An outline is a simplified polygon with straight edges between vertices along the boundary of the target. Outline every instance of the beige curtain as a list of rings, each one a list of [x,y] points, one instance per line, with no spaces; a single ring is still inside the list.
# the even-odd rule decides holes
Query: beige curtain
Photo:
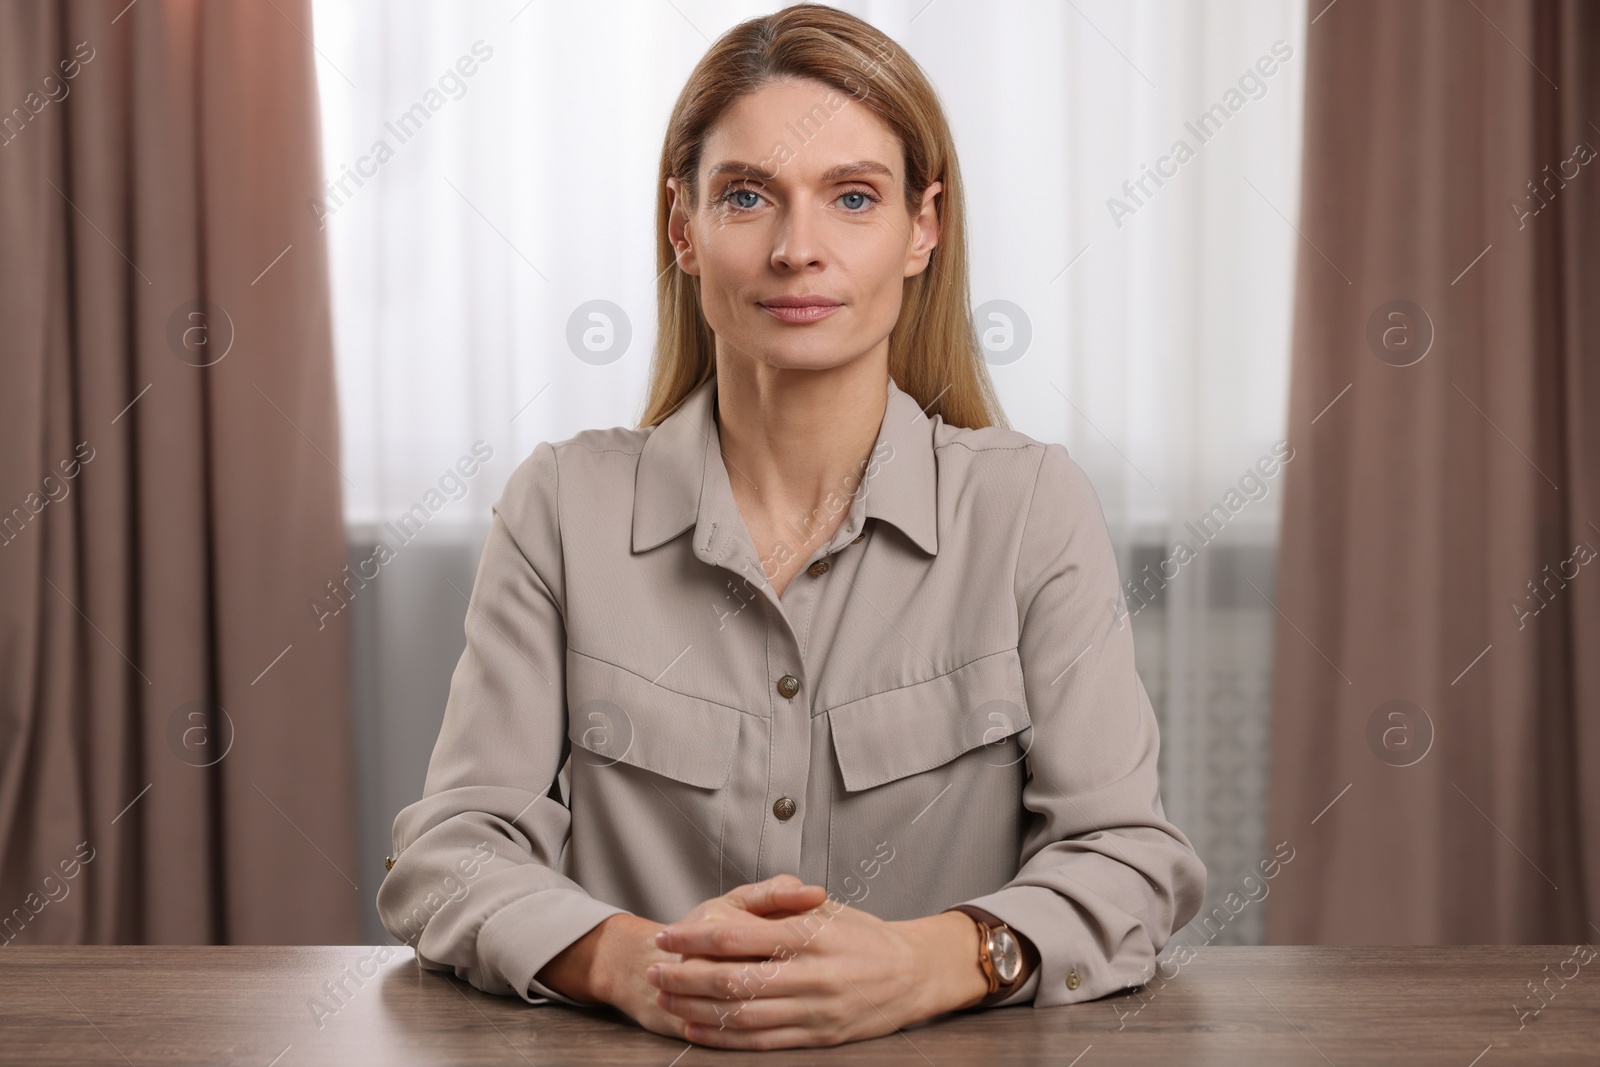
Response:
[[[1600,935],[1600,547],[1600,13],[1589,0],[1429,0],[1309,2],[1304,177],[1290,416],[1295,462],[1288,467],[1279,583],[1270,814],[1272,839],[1295,849],[1267,903],[1268,940],[1277,943],[1574,943]]]
[[[306,602],[345,576],[338,443],[324,241],[305,205],[319,187],[316,75],[308,0],[245,3],[0,1],[0,552],[0,922],[6,942],[347,943],[358,937],[359,882],[383,873],[356,862],[346,632],[334,619],[322,630]]]

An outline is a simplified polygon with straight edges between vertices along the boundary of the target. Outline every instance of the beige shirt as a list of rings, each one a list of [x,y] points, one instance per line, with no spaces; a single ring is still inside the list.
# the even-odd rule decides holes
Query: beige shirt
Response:
[[[733,887],[787,871],[884,920],[911,919],[969,902],[998,916],[1038,946],[1041,967],[1006,1002],[1051,1006],[1094,998],[1147,980],[1160,947],[1199,910],[1207,873],[1184,834],[1165,818],[1157,787],[1158,723],[1138,675],[1113,549],[1094,489],[1064,448],[1007,429],[950,427],[890,381],[886,413],[860,489],[845,484],[826,506],[849,514],[776,598],[736,506],[713,418],[714,378],[654,429],[590,429],[559,443],[542,442],[514,472],[496,506],[423,796],[395,818],[395,862],[377,896],[382,922],[430,968],[447,969],[484,991],[575,1003],[533,980],[545,963],[607,916],[623,910],[665,923]]]

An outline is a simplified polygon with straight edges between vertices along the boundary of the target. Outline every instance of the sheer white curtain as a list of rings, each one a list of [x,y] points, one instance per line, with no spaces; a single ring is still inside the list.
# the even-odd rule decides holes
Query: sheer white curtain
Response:
[[[1270,849],[1263,835],[1273,556],[1281,474],[1299,175],[1304,6],[1299,0],[981,3],[971,0],[841,2],[905,46],[934,80],[954,129],[969,197],[974,306],[1011,425],[1040,439],[1064,442],[1096,484],[1121,555],[1143,675],[1164,724],[1164,801],[1208,863],[1215,903]],[[352,560],[368,560],[378,537],[398,552],[349,602],[356,626],[364,840],[371,860],[382,859],[394,811],[417,795],[461,640],[461,618],[492,503],[512,469],[535,445],[588,427],[636,423],[653,336],[653,179],[667,114],[689,70],[719,33],[778,5],[654,0],[576,5],[317,0],[315,12],[328,188],[312,210],[330,230]],[[1185,944],[1257,940],[1259,906],[1183,934]],[[605,357],[569,339],[589,328],[610,335]]]

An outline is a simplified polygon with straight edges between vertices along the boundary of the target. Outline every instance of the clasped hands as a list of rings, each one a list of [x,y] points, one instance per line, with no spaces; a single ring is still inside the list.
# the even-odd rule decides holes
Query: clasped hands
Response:
[[[988,988],[977,962],[978,936],[976,925],[959,911],[899,922],[886,921],[828,896],[826,890],[784,873],[706,901],[666,927],[634,916],[611,916],[602,926],[621,920],[609,953],[609,977],[597,975],[595,989],[603,998],[652,1031],[713,1047],[757,1049],[833,1045],[883,1035],[939,1014],[978,1003]]]

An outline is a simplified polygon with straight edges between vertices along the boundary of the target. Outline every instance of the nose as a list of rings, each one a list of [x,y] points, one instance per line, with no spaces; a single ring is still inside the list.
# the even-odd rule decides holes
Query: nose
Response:
[[[771,263],[776,268],[797,271],[822,263],[823,248],[820,237],[821,228],[816,213],[818,209],[806,205],[785,207],[775,234]]]

